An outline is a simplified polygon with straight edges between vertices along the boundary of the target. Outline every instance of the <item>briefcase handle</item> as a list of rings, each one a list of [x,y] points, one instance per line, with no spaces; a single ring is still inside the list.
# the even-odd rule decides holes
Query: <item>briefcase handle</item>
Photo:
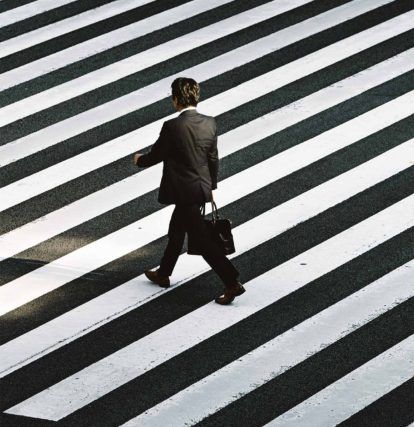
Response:
[[[212,209],[212,219],[213,223],[217,221],[219,218],[218,210],[215,201],[211,201]],[[201,214],[204,218],[205,214],[205,203],[204,203],[201,208]]]

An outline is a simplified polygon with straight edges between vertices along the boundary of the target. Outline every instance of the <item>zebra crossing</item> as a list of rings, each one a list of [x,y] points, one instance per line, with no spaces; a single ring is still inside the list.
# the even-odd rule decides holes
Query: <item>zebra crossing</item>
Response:
[[[411,1],[401,0],[173,0],[4,1],[0,3],[0,357],[0,425],[125,426],[325,426],[344,425],[407,426],[414,421],[414,244],[414,9]],[[181,75],[195,77],[202,89],[198,111],[217,117],[220,172],[215,198],[221,213],[232,220],[237,253],[230,255],[248,292],[230,306],[220,307],[213,301],[223,286],[202,258],[182,253],[173,274],[171,289],[161,289],[146,281],[143,270],[157,267],[164,248],[172,206],[160,206],[156,199],[162,165],[139,171],[132,165],[132,153],[147,151],[158,135],[163,122],[173,117],[170,95],[171,80]]]

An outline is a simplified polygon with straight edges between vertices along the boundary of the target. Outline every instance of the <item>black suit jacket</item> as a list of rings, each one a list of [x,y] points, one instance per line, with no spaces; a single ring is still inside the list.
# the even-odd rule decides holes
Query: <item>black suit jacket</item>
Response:
[[[217,128],[215,118],[200,113],[194,109],[184,111],[176,117],[164,122],[158,138],[149,152],[140,156],[137,163],[137,167],[148,167],[163,161],[163,171],[158,196],[158,201],[163,204],[202,203],[211,201],[211,190],[217,188],[217,181],[219,160],[217,146]]]

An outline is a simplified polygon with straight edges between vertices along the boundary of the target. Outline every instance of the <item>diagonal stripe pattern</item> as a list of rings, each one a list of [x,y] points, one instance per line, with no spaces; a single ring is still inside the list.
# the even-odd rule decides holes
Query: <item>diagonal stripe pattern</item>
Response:
[[[403,410],[392,396],[406,390],[413,375],[414,299],[414,79],[413,6],[406,0],[270,1],[203,0],[57,1],[6,2],[0,10],[0,137],[0,220],[0,389],[0,425],[53,422],[59,425],[135,426],[232,425],[243,412],[246,425],[289,426],[326,426],[367,422],[380,414],[396,425],[413,421],[411,409]],[[217,118],[221,167],[215,199],[223,215],[232,218],[236,252],[229,256],[240,271],[247,292],[226,308],[213,302],[223,286],[202,258],[181,253],[168,290],[148,283],[143,272],[160,264],[173,206],[161,206],[155,201],[163,165],[136,172],[128,163],[134,152],[149,150],[164,121],[172,118],[169,96],[171,80],[184,74],[199,80],[203,94],[197,110]],[[22,165],[39,162],[25,172]]]

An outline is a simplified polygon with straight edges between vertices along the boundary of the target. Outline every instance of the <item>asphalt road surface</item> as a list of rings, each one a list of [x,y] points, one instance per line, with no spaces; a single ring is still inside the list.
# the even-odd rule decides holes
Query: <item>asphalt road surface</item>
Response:
[[[0,5],[0,426],[233,426],[308,427],[353,426],[407,426],[414,422],[414,9],[413,0],[35,0],[1,0]],[[133,165],[133,153],[148,151],[157,138],[163,122],[177,115],[170,98],[170,83],[178,76],[192,77],[200,83],[201,95],[198,111],[215,117],[218,125],[219,183],[214,193],[220,215],[232,220],[236,252],[230,256],[247,291],[227,307],[213,303],[224,292],[222,283],[201,256],[187,255],[185,243],[167,290],[148,282],[142,272],[158,267],[167,239],[168,223],[173,207],[157,203],[162,164],[144,170]]]

